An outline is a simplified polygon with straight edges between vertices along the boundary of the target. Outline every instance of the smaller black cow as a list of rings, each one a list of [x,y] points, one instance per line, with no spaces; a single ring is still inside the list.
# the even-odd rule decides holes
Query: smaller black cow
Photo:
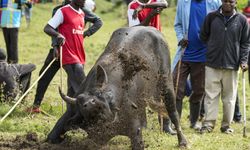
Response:
[[[170,69],[170,57],[169,50],[162,34],[154,28],[139,26],[130,28],[121,28],[114,32],[109,42],[104,51],[95,64],[82,84],[81,88],[75,98],[71,98],[60,92],[61,96],[67,103],[67,110],[57,123],[49,135],[48,140],[55,143],[62,140],[61,136],[72,126],[78,126],[85,130],[88,134],[88,138],[100,145],[104,145],[113,137],[117,135],[123,135],[128,136],[131,140],[132,149],[142,150],[144,147],[142,136],[142,128],[146,123],[146,114],[145,109],[148,104],[160,104],[161,99],[164,101],[168,114],[175,126],[177,131],[178,141],[180,146],[186,146],[187,142],[181,131],[175,104],[175,95],[173,89],[173,84]]]

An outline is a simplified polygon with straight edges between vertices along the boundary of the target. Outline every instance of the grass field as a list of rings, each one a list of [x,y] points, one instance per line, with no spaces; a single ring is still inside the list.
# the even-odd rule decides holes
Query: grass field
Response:
[[[32,105],[34,98],[36,86],[35,86],[26,98],[4,122],[0,123],[0,149],[4,148],[4,141],[16,139],[17,134],[18,135],[22,136],[28,133],[37,133],[39,141],[43,141],[62,113],[61,100],[57,88],[60,84],[60,77],[58,73],[52,82],[46,94],[41,108],[52,116],[48,116],[41,114],[30,114],[24,111],[26,108]],[[38,78],[38,74],[50,47],[50,38],[43,32],[43,28],[51,16],[52,8],[57,4],[48,3],[46,4],[36,4],[33,8],[33,14],[30,28],[26,28],[25,19],[22,17],[22,24],[19,33],[19,55],[20,63],[26,63],[33,62],[37,67],[32,76],[32,83]],[[183,130],[189,142],[189,149],[196,150],[246,150],[250,149],[250,137],[244,138],[242,136],[242,124],[232,124],[232,128],[236,129],[234,135],[228,135],[220,133],[221,109],[217,125],[213,133],[201,135],[190,129],[189,128],[189,123],[187,118],[188,114],[188,102],[185,98],[183,116],[181,122]],[[121,27],[127,26],[126,13],[126,7],[124,6],[115,9],[111,12],[103,14],[102,11],[107,10],[112,7],[112,4],[102,0],[96,0],[97,6],[97,13],[102,19],[104,23],[103,27],[94,35],[85,39],[85,47],[87,55],[87,63],[85,66],[85,72],[89,71],[98,57],[104,49],[113,31]],[[145,143],[146,150],[162,150],[177,149],[177,140],[176,136],[171,136],[160,132],[156,113],[148,111],[147,115],[149,120],[148,127],[143,132]],[[162,31],[169,45],[172,57],[174,55],[176,47],[176,39],[173,25],[175,14],[175,8],[172,7],[165,10],[161,16],[162,26]],[[115,150],[120,149],[130,149],[130,143],[127,138],[120,136],[111,140],[106,148]],[[13,104],[0,103],[0,117],[3,117],[6,112],[10,109]],[[85,139],[85,136],[75,135],[75,132],[70,132],[67,137],[71,140]],[[247,131],[250,136],[250,113],[249,102],[247,105]],[[0,47],[5,48],[2,32],[0,29]],[[246,3],[246,1],[242,1],[238,1],[239,11]],[[247,83],[247,100],[250,99],[249,85]],[[66,75],[64,75],[64,91],[66,91]],[[239,92],[242,88],[241,83],[239,82]],[[26,149],[32,149],[32,144],[31,147],[27,146]],[[239,81],[241,80],[241,73],[238,75],[240,76]]]

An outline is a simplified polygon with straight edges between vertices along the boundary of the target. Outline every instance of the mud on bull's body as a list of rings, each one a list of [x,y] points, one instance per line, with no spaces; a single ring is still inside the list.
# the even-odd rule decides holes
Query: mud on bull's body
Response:
[[[67,110],[64,115],[60,118],[48,137],[48,140],[55,143],[61,141],[60,136],[64,134],[70,127],[75,126],[81,127],[88,133],[88,137],[96,143],[100,145],[104,145],[113,137],[117,135],[123,135],[128,136],[131,140],[132,149],[144,149],[141,127],[146,123],[145,107],[152,99],[154,104],[160,103],[160,99],[163,99],[169,116],[177,129],[178,142],[180,146],[186,146],[187,142],[181,131],[177,112],[175,106],[175,97],[173,89],[173,84],[170,69],[170,56],[168,48],[163,36],[160,32],[150,27],[139,27],[122,28],[115,31],[104,51],[95,64],[82,84],[75,98],[71,98],[60,92],[61,96],[67,103]]]

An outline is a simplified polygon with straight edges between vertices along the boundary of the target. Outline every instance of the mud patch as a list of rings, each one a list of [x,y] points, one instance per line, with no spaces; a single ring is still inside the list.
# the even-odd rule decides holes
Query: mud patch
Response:
[[[136,55],[135,55],[131,53],[132,54],[119,53],[118,58],[120,59],[124,73],[124,77],[123,75],[122,80],[126,81],[131,80],[132,80],[135,75],[142,70],[145,71],[149,70],[149,66],[147,65],[146,61]]]
[[[33,149],[39,145],[38,135],[35,133],[28,133],[25,135],[18,135],[15,137],[13,137],[9,139],[5,139],[4,137],[0,137],[0,149]]]
[[[95,145],[93,141],[89,140],[84,140],[87,138],[82,134],[77,134],[73,132],[70,133],[70,135],[66,135],[65,139],[62,143],[58,144],[51,144],[44,141],[46,140],[40,137],[35,133],[31,132],[24,135],[19,135],[12,137],[5,138],[4,136],[0,136],[0,150],[70,150],[68,149],[76,150],[80,149],[89,150],[96,150],[101,148],[96,145]]]

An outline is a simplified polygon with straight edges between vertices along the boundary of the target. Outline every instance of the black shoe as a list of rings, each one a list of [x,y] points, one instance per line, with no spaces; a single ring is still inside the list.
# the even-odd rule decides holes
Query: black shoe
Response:
[[[236,123],[242,123],[242,120],[240,119],[234,119],[232,120]]]
[[[200,134],[209,133],[211,133],[213,131],[213,127],[207,126],[202,126],[200,130]]]
[[[223,126],[225,127],[221,127],[220,129],[222,133],[231,134],[235,131],[234,130],[228,126]]]

